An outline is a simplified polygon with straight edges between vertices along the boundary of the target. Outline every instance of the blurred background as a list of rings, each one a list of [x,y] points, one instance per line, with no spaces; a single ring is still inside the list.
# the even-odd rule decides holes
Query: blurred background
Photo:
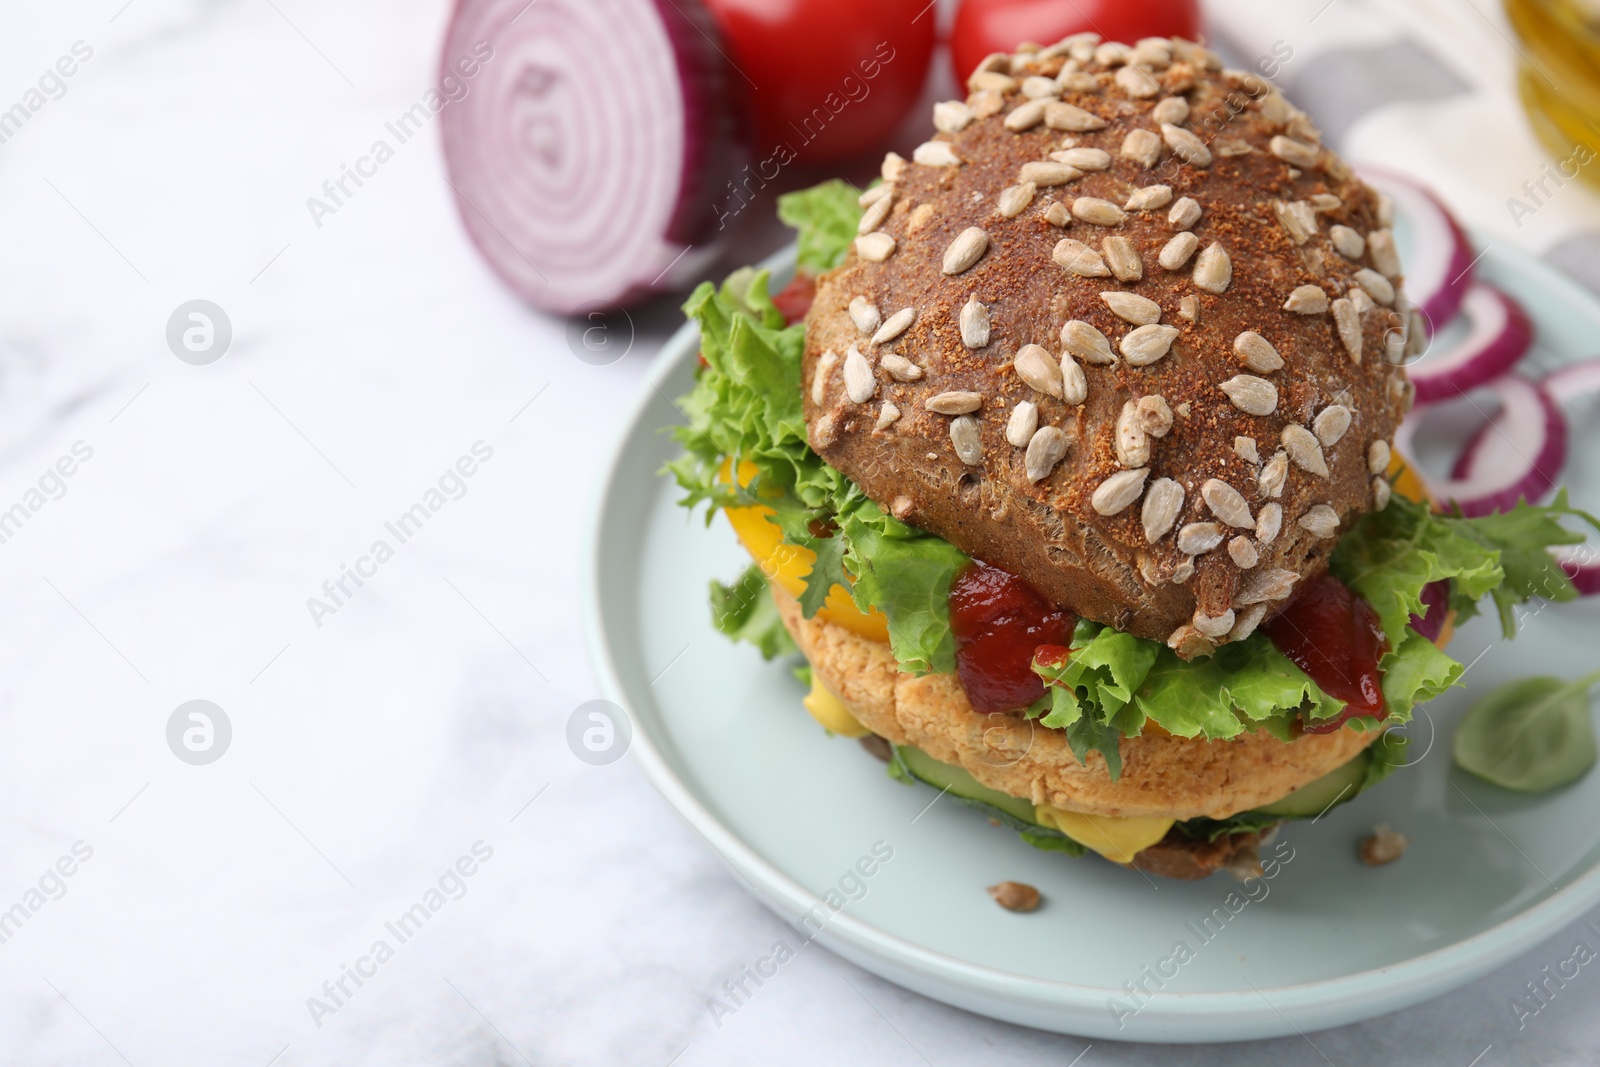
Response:
[[[975,5],[728,0],[713,3],[391,0],[68,0],[7,6],[0,32],[0,198],[0,595],[0,1059],[18,1064],[605,1064],[1073,1062],[1088,1043],[988,1021],[914,996],[815,949],[737,1019],[714,1024],[704,1003],[779,927],[629,765],[582,763],[564,741],[569,714],[599,694],[583,648],[577,562],[601,461],[689,283],[764,257],[786,242],[773,197],[828,177],[870,178],[884,152],[926,140],[928,107],[958,93],[947,39],[974,56],[1030,18],[1194,18],[1231,63],[1269,75],[1316,118],[1333,148],[1423,181],[1483,239],[1531,250],[1600,292],[1600,206],[1577,146],[1599,143],[1587,1],[1461,0],[1221,0],[1203,5],[1051,3]],[[1185,1051],[1185,1062],[1222,1064],[1415,1061],[1556,1063],[1600,1047],[1591,995],[1557,999],[1524,1035],[1504,1005],[1555,951],[1531,944],[1529,958],[1425,1007],[1317,1037]],[[852,121],[813,139],[802,128],[836,82]],[[1167,1063],[1171,1050],[1097,1044],[1082,1063]],[[859,65],[881,40],[894,51],[871,76]],[[430,918],[385,931],[433,893]],[[615,17],[647,6],[660,22]]]

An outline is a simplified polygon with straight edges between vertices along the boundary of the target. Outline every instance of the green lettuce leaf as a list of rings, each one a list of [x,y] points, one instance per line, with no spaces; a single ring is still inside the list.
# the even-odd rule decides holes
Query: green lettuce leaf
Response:
[[[837,267],[844,259],[855,238],[862,211],[858,204],[860,190],[842,181],[832,180],[814,187],[780,196],[777,203],[778,216],[783,222],[797,230],[798,265],[805,273],[820,274]]]
[[[743,641],[754,645],[766,660],[799,651],[783,625],[764,576],[756,565],[752,564],[732,585],[711,581],[711,600],[713,623],[717,630],[734,641]]]

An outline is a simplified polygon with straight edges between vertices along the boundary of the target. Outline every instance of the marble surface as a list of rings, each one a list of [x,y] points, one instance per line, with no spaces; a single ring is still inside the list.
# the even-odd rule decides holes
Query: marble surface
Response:
[[[620,362],[596,367],[573,357],[565,323],[533,313],[505,292],[472,253],[456,218],[432,133],[409,143],[337,213],[314,223],[305,202],[426,89],[448,6],[440,0],[75,0],[10,6],[0,17],[0,110],[19,100],[64,56],[73,70],[0,146],[0,294],[0,512],[20,502],[28,517],[0,539],[0,843],[0,1059],[9,1064],[667,1064],[966,1063],[1467,1064],[1593,1062],[1600,1040],[1589,968],[1519,1030],[1506,1002],[1593,932],[1576,926],[1459,993],[1393,1017],[1304,1038],[1177,1051],[1045,1035],[971,1016],[897,989],[812,946],[734,1016],[714,1022],[706,1001],[783,930],[624,761],[598,768],[577,761],[563,742],[567,715],[597,694],[578,626],[578,523],[623,404],[676,319],[671,300],[634,311],[635,344]],[[232,344],[219,362],[189,366],[167,348],[168,317],[195,298],[215,302],[231,322]],[[203,766],[177,759],[167,740],[174,709],[192,699],[214,702],[232,727],[225,755]],[[1464,109],[1460,92],[1434,103],[1402,102],[1353,120],[1349,142],[1378,145],[1406,108]],[[433,492],[440,504],[403,542],[386,527]],[[1256,25],[1243,0],[1212,9],[1221,26]],[[425,923],[389,929],[432,892],[440,904]],[[775,236],[754,226],[738,248],[751,256]],[[1595,216],[1594,198],[1576,189],[1565,200]]]

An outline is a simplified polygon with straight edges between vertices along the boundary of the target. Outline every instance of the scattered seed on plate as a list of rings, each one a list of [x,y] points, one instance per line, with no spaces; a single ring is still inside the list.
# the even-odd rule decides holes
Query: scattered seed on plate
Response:
[[[899,408],[891,402],[885,401],[882,406],[874,428],[881,431],[899,419],[901,413]]]
[[[1139,399],[1136,404],[1137,418],[1142,429],[1152,437],[1162,438],[1169,432],[1173,424],[1173,413],[1163,396],[1157,395],[1147,395]]]
[[[1283,427],[1281,441],[1290,460],[1302,470],[1319,477],[1328,478],[1329,472],[1320,443],[1308,429],[1296,423],[1291,423]]]
[[[1368,254],[1373,265],[1385,278],[1394,279],[1403,272],[1391,229],[1384,228],[1370,232],[1367,236]]]
[[[835,350],[829,349],[820,356],[814,370],[811,395],[813,404],[819,406],[824,405],[829,377],[836,366],[839,358]]]
[[[1123,236],[1111,236],[1102,240],[1101,246],[1104,257],[1115,277],[1121,282],[1132,282],[1140,280],[1143,274],[1142,264],[1136,248],[1128,238]]]
[[[1120,342],[1120,351],[1131,366],[1146,366],[1159,360],[1167,354],[1179,331],[1174,327],[1156,324],[1147,324],[1130,331]]]
[[[1380,475],[1386,473],[1389,467],[1391,458],[1391,450],[1389,444],[1381,439],[1376,439],[1370,445],[1368,451],[1368,469],[1370,473]]]
[[[1319,286],[1307,284],[1299,286],[1291,293],[1283,306],[1285,310],[1302,315],[1321,314],[1328,312],[1329,304],[1326,292]]]
[[[1176,126],[1180,126],[1188,120],[1190,109],[1189,104],[1183,97],[1175,96],[1169,96],[1158,102],[1152,110],[1151,115],[1152,120],[1159,124],[1168,124]]]
[[[1053,249],[1052,258],[1055,263],[1072,274],[1085,277],[1105,277],[1110,275],[1109,269],[1099,254],[1081,242],[1065,237]]]
[[[1093,197],[1078,197],[1072,202],[1071,211],[1074,216],[1091,224],[1108,227],[1120,225],[1126,219],[1126,213],[1119,207],[1110,201]]]
[[[1271,154],[1294,167],[1310,169],[1316,166],[1320,156],[1320,152],[1317,146],[1306,144],[1284,135],[1274,135],[1268,145]]]
[[[961,461],[968,465],[979,465],[983,459],[983,451],[980,422],[970,414],[963,414],[953,419],[949,431],[953,447]]]
[[[1259,377],[1241,374],[1221,383],[1219,387],[1238,409],[1252,415],[1265,416],[1272,414],[1276,410],[1278,396],[1277,389],[1271,382]]]
[[[1032,99],[1020,105],[1008,113],[1003,122],[1005,128],[1013,132],[1024,132],[1038,125],[1043,121],[1047,101],[1038,99]]]
[[[1289,459],[1286,452],[1280,449],[1264,466],[1257,480],[1259,492],[1264,496],[1275,499],[1280,496],[1286,483]]]
[[[1311,532],[1315,536],[1322,539],[1330,538],[1334,536],[1339,526],[1339,515],[1332,507],[1325,504],[1320,504],[1312,507],[1305,512],[1298,521],[1299,526]]]
[[[1184,525],[1178,532],[1177,544],[1179,551],[1186,555],[1195,556],[1210,552],[1221,544],[1224,536],[1220,527],[1214,522],[1195,522]]]
[[[1038,428],[1038,412],[1037,405],[1030,401],[1021,401],[1014,408],[1008,420],[1005,433],[1008,443],[1016,447],[1026,447]]]
[[[867,402],[877,392],[877,384],[870,361],[853,345],[848,351],[844,365],[844,378],[847,395],[852,402],[859,404]]]
[[[1018,183],[1031,183],[1039,187],[1050,187],[1064,185],[1081,178],[1083,172],[1075,167],[1064,163],[1035,161],[1023,164],[1019,170]]]
[[[1025,461],[1025,472],[1031,483],[1037,483],[1048,477],[1064,457],[1071,442],[1064,430],[1054,426],[1039,427],[1026,446]]]
[[[959,325],[963,344],[970,349],[982,348],[989,343],[991,335],[990,317],[987,307],[973,295],[961,309]]]
[[[1041,901],[1041,895],[1036,888],[1028,884],[1011,881],[1005,881],[990,887],[986,890],[999,906],[1013,912],[1029,912],[1037,909]]]
[[[1141,514],[1142,525],[1147,541],[1153,544],[1170,532],[1182,507],[1185,495],[1182,485],[1171,478],[1161,478],[1150,484],[1146,492]]]
[[[878,308],[863,296],[855,296],[849,306],[849,314],[855,326],[860,333],[869,335],[876,331],[881,324],[881,314]]]
[[[1027,208],[1034,200],[1038,186],[1031,181],[1005,188],[997,198],[997,211],[1002,217],[1013,218]]]
[[[1390,306],[1394,303],[1396,294],[1393,284],[1382,274],[1370,268],[1361,268],[1355,272],[1354,279],[1358,285],[1370,295],[1376,302],[1385,306]]]
[[[1343,437],[1351,424],[1352,414],[1349,408],[1341,404],[1334,404],[1322,410],[1313,421],[1313,431],[1320,442],[1326,449],[1335,446]]]
[[[913,323],[916,318],[916,310],[912,307],[907,307],[897,312],[884,321],[871,338],[871,343],[879,345],[887,343],[902,335]]]
[[[1168,216],[1169,225],[1175,230],[1189,230],[1198,222],[1202,214],[1202,210],[1197,201],[1190,197],[1182,197],[1173,204]]]
[[[933,115],[933,123],[938,131],[953,135],[960,132],[976,119],[972,108],[962,101],[947,101],[934,104]]]
[[[1071,132],[1087,132],[1102,129],[1107,125],[1105,120],[1082,108],[1060,101],[1051,101],[1046,104],[1045,113],[1045,123],[1050,129]]]
[[[1177,271],[1183,269],[1198,248],[1199,240],[1191,231],[1180,231],[1171,238],[1162,249],[1158,257],[1159,264],[1168,271]]]
[[[1148,464],[1151,452],[1150,438],[1138,423],[1136,402],[1128,399],[1124,404],[1115,423],[1114,432],[1114,448],[1119,463],[1126,468],[1142,467]]]
[[[1152,167],[1159,161],[1162,144],[1161,138],[1155,132],[1144,129],[1136,129],[1129,132],[1123,140],[1120,150],[1120,154],[1139,163],[1146,169]]]
[[[1170,123],[1163,123],[1161,127],[1162,137],[1167,146],[1186,163],[1201,168],[1208,168],[1212,162],[1212,153],[1202,140],[1191,131]]]
[[[1112,364],[1118,361],[1111,349],[1109,341],[1103,333],[1091,324],[1081,320],[1068,320],[1062,327],[1060,338],[1067,353],[1076,359],[1093,364]]]
[[[1360,364],[1362,360],[1363,338],[1360,316],[1351,300],[1342,298],[1332,302],[1331,308],[1338,334],[1353,363]]]
[[[1246,368],[1259,374],[1269,373],[1283,368],[1283,360],[1272,344],[1255,331],[1243,331],[1235,338],[1234,350]]]
[[[1082,369],[1073,358],[1071,354],[1063,353],[1059,364],[1063,379],[1063,388],[1062,399],[1067,403],[1073,405],[1082,404],[1087,396],[1087,379]]]
[[[917,164],[928,166],[959,166],[963,162],[955,153],[950,143],[941,141],[929,141],[918,146],[914,152],[913,159]]]
[[[980,393],[969,391],[947,391],[928,398],[924,405],[927,410],[944,415],[963,415],[979,410],[984,399]]]
[[[1231,485],[1219,479],[1210,478],[1201,485],[1201,495],[1211,512],[1219,519],[1235,528],[1250,529],[1254,527],[1255,521],[1245,498]]]
[[[1046,349],[1036,344],[1022,346],[1013,360],[1013,370],[1028,386],[1037,391],[1059,399],[1063,397],[1063,377],[1061,368],[1057,361]]]
[[[1344,257],[1351,260],[1360,260],[1365,251],[1366,239],[1357,231],[1345,225],[1334,225],[1330,230],[1330,241],[1335,249]]]
[[[1164,185],[1154,185],[1136,189],[1128,198],[1124,205],[1124,210],[1131,211],[1157,210],[1170,204],[1173,197],[1171,187]]]
[[[919,380],[923,375],[923,369],[904,356],[894,353],[887,353],[880,358],[880,364],[897,382],[909,382]]]
[[[1214,242],[1199,253],[1195,262],[1193,281],[1196,286],[1214,294],[1224,293],[1231,283],[1232,275],[1231,259],[1220,243]]]
[[[1119,514],[1140,497],[1149,471],[1145,469],[1119,471],[1111,475],[1096,488],[1091,497],[1091,505],[1098,514],[1109,517]]]
[[[948,276],[958,275],[969,269],[982,257],[989,247],[989,236],[982,228],[974,226],[964,230],[951,242],[945,253],[942,266],[943,273]]]
[[[881,231],[858,237],[854,243],[858,256],[865,260],[873,262],[883,262],[895,251],[896,245],[895,238]]]

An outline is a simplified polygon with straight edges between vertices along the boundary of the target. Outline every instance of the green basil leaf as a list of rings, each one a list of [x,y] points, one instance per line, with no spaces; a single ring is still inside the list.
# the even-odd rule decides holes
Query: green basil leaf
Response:
[[[1507,789],[1532,793],[1547,791],[1579,779],[1595,765],[1597,746],[1588,693],[1600,677],[1600,672],[1569,682],[1553,677],[1535,677],[1514,681],[1490,692],[1470,710],[1452,743],[1455,763],[1467,771]]]

